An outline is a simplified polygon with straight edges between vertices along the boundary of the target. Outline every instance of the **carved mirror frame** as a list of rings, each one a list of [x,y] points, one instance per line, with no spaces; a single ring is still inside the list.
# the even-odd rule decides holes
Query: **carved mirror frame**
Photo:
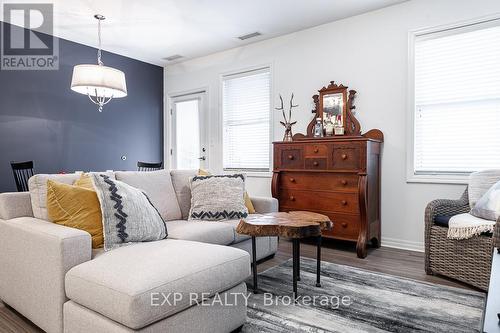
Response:
[[[327,87],[323,87],[319,92],[318,105],[316,105],[316,111],[317,117],[322,119],[323,127],[326,123],[326,121],[329,117],[333,124],[336,122],[337,118],[340,114],[341,118],[342,127],[345,127],[346,118],[347,112],[346,113],[347,107],[348,97],[347,88],[342,85],[330,85]],[[328,107],[325,102],[330,102]]]
[[[343,98],[342,109],[342,119],[344,130],[344,135],[351,136],[361,136],[361,127],[359,121],[354,116],[352,112],[355,107],[353,104],[356,93],[356,90],[348,90],[348,87],[341,84],[337,85],[334,81],[330,81],[329,85],[317,91],[320,92],[312,97],[315,107],[312,111],[315,115],[307,127],[307,132],[305,135],[299,133],[294,135],[293,139],[310,138],[314,137],[314,127],[316,123],[316,118],[320,118],[323,120],[324,109],[323,106],[323,98],[328,95],[337,94],[342,94]]]

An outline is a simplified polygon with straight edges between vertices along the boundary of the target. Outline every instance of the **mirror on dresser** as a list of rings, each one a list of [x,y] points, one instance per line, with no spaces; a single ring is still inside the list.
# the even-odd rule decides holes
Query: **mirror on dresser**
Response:
[[[314,116],[305,134],[294,134],[292,142],[273,142],[274,152],[272,188],[272,196],[278,199],[281,211],[304,210],[316,212],[329,216],[334,223],[333,230],[324,233],[323,237],[356,242],[357,255],[361,258],[366,257],[369,243],[376,247],[380,247],[380,155],[383,139],[383,133],[376,129],[363,134],[359,123],[352,113],[354,97],[357,91],[350,90],[342,84],[338,85],[331,81],[329,85],[320,89],[313,99],[315,105]],[[343,135],[326,136],[326,131],[321,138],[314,137],[314,127],[318,118],[330,121],[334,115],[344,128]]]

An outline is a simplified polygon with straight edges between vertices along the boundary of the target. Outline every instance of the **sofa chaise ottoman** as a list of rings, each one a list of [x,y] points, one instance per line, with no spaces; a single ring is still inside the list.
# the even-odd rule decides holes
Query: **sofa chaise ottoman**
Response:
[[[170,172],[162,170],[153,172],[114,172],[113,177],[145,191],[153,204],[166,212],[166,223],[169,236],[165,240],[135,244],[109,251],[91,250],[91,236],[86,232],[48,222],[46,207],[46,181],[50,179],[70,184],[80,176],[74,174],[62,175],[36,175],[29,180],[30,193],[0,193],[0,298],[47,332],[229,332],[241,326],[246,320],[246,308],[243,294],[247,292],[244,281],[250,274],[250,239],[235,232],[237,220],[216,222],[198,221],[187,221],[190,203],[189,177],[196,175],[196,171],[174,170]],[[277,238],[258,238],[257,251],[259,260],[272,255],[277,251]],[[258,214],[277,211],[277,200],[270,198],[251,198]],[[210,303],[214,296],[232,300],[229,304]]]

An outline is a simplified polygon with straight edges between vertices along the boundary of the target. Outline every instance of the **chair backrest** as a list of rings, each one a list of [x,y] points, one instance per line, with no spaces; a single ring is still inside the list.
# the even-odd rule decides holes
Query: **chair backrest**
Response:
[[[138,161],[137,163],[138,171],[153,171],[162,169],[162,162],[157,163],[153,163],[145,162]]]
[[[500,180],[500,169],[492,169],[490,170],[485,170],[477,172],[472,173],[469,177],[468,189],[469,201],[470,207],[473,208],[478,200],[496,183]]]
[[[34,175],[33,166],[33,161],[28,161],[26,162],[10,162],[12,168],[16,185],[18,192],[24,192],[28,191],[28,179]]]

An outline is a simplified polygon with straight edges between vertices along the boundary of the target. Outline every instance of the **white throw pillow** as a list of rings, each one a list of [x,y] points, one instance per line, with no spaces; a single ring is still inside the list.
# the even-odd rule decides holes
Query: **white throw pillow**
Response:
[[[471,214],[477,217],[489,220],[495,221],[499,218],[500,214],[500,181],[498,181],[477,201],[474,207],[471,211]]]
[[[248,210],[245,204],[244,198],[245,186],[245,177],[241,174],[235,174],[233,175],[220,175],[198,176],[190,178],[191,196],[191,208],[189,214],[189,220],[207,220],[212,221],[238,219],[243,218],[248,216]]]

